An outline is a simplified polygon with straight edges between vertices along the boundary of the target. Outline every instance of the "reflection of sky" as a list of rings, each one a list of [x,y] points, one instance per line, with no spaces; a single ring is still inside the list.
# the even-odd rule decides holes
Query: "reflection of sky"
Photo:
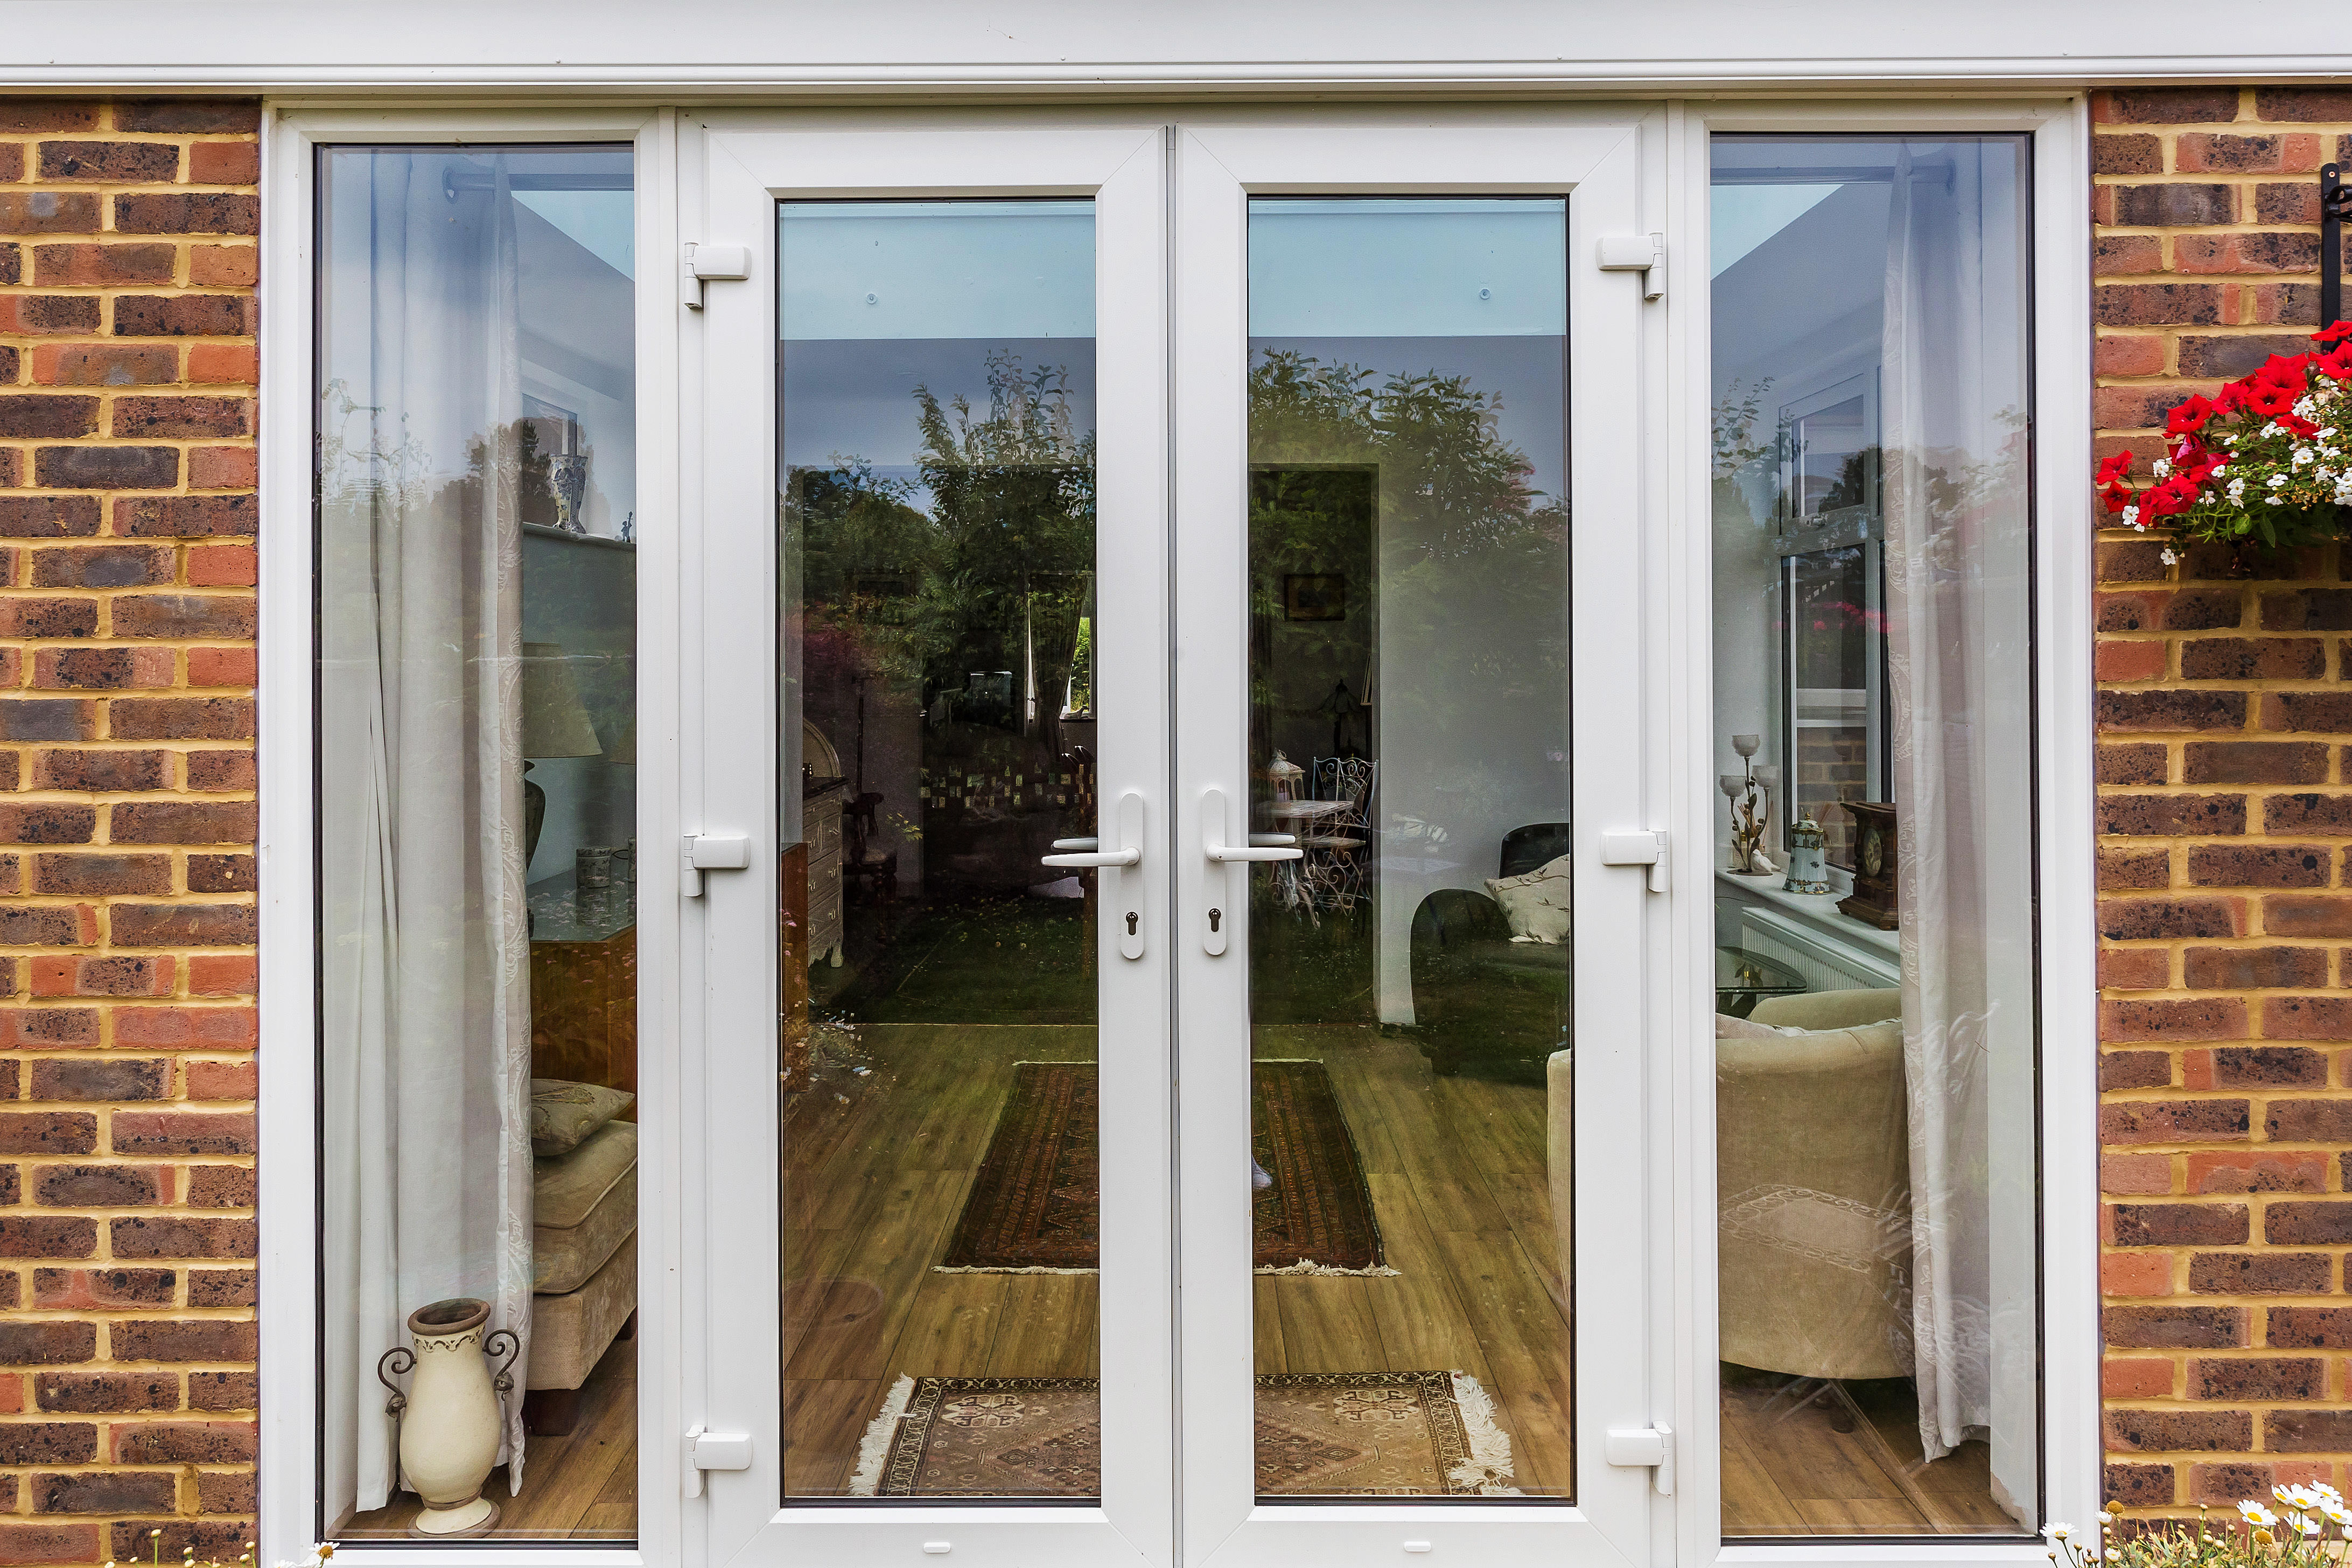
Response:
[[[1556,336],[1566,332],[1566,203],[1560,198],[1275,198],[1251,200],[1248,225],[1248,330],[1252,337],[1392,337]]]
[[[518,190],[513,194],[516,203],[532,211],[624,276],[634,278],[633,261],[635,209],[633,190]],[[620,159],[625,173],[628,165],[625,153]]]
[[[1352,363],[1375,373],[1366,384],[1378,389],[1393,374],[1418,375],[1432,374],[1463,375],[1476,393],[1501,397],[1496,431],[1499,439],[1518,450],[1530,464],[1529,485],[1548,496],[1559,496],[1564,490],[1566,339],[1559,336],[1459,337],[1415,337],[1253,338],[1249,344],[1254,365],[1269,348],[1297,351],[1328,363]]]
[[[1715,184],[1710,191],[1710,277],[1717,277],[1842,187],[1835,184],[1813,183],[1796,184]]]
[[[910,477],[921,438],[915,389],[927,386],[946,407],[958,394],[971,400],[974,420],[984,417],[988,407],[987,359],[992,354],[1016,355],[1027,372],[1049,365],[1066,370],[1074,437],[1086,435],[1095,423],[1095,343],[1089,339],[982,338],[789,341],[781,345],[782,461],[786,468],[833,466],[838,458],[863,458],[886,476]],[[929,497],[918,494],[912,504],[927,505]]]
[[[1092,205],[1087,201],[949,201],[945,202],[792,202],[780,205],[780,334],[788,341],[997,338],[1092,338],[1095,331],[1095,248]]]

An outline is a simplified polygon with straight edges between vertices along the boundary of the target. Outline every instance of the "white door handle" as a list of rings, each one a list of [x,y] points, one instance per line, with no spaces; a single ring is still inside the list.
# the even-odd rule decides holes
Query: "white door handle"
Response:
[[[1129,869],[1140,866],[1145,837],[1145,813],[1143,796],[1131,791],[1121,795],[1116,810],[1117,848],[1103,850],[1099,837],[1074,837],[1053,840],[1054,853],[1041,858],[1041,864],[1053,868]],[[1145,946],[1143,894],[1140,878],[1107,879],[1100,894],[1107,914],[1114,920],[1118,949],[1123,958],[1141,959]]]
[[[1087,868],[1131,867],[1140,864],[1141,851],[1138,847],[1110,851],[1092,850],[1076,852],[1051,854],[1041,858],[1041,865],[1056,868]],[[1070,841],[1056,841],[1056,847],[1062,843]]]
[[[1233,844],[1226,798],[1219,789],[1203,790],[1198,807],[1202,856],[1211,866],[1228,867],[1242,863],[1294,860],[1304,858],[1294,835],[1243,832],[1241,844]],[[1215,957],[1227,952],[1234,915],[1245,902],[1246,891],[1235,892],[1231,873],[1209,873],[1202,882],[1201,938],[1203,951]]]
[[[681,893],[687,897],[699,897],[704,892],[700,872],[709,869],[745,869],[751,865],[751,840],[744,836],[687,835],[682,841]]]

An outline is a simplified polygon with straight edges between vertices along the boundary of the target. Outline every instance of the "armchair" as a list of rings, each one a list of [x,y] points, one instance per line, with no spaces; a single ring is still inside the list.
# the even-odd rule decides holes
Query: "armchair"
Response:
[[[1501,1077],[1534,1084],[1545,1083],[1549,1057],[1569,1044],[1572,1001],[1570,952],[1561,945],[1514,942],[1502,908],[1483,891],[1441,888],[1426,896],[1415,913],[1411,937],[1412,983],[1417,1044],[1436,1074],[1451,1076],[1467,1063],[1487,1064]],[[1548,822],[1514,828],[1503,840],[1497,876],[1510,877],[1534,870],[1570,850],[1570,825]]]

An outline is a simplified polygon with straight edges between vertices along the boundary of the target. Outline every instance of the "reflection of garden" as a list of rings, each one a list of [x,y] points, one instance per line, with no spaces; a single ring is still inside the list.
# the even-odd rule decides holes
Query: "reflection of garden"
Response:
[[[1040,879],[1036,861],[1055,836],[1092,830],[1084,772],[1066,755],[1079,740],[1065,732],[1065,717],[1091,716],[1090,672],[1084,655],[1094,555],[1094,434],[1076,430],[1065,373],[1000,353],[988,358],[986,406],[915,389],[919,438],[914,479],[886,478],[860,456],[836,457],[831,467],[793,468],[785,498],[787,541],[797,547],[803,706],[860,775],[851,787],[882,793],[888,803],[877,832],[886,840],[919,842],[923,889],[1023,888]],[[873,778],[863,742],[867,722],[895,712],[919,727],[919,761],[905,778]]]

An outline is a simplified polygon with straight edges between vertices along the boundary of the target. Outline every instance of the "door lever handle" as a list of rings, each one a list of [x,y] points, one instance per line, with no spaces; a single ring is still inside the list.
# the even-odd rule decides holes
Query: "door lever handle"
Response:
[[[1110,851],[1092,850],[1069,853],[1051,854],[1041,858],[1041,865],[1056,868],[1092,868],[1133,867],[1140,863],[1141,852],[1138,847]],[[1097,841],[1085,840],[1090,844]]]
[[[1059,868],[1133,868],[1140,866],[1145,837],[1145,805],[1139,793],[1129,791],[1121,795],[1117,805],[1115,848],[1104,849],[1099,837],[1074,837],[1052,841],[1052,853],[1040,858],[1044,866]],[[1118,915],[1116,930],[1118,946],[1122,956],[1131,960],[1143,957],[1145,937],[1140,926],[1143,892],[1140,882],[1120,878],[1105,879],[1102,894],[1108,904],[1135,905]]]

